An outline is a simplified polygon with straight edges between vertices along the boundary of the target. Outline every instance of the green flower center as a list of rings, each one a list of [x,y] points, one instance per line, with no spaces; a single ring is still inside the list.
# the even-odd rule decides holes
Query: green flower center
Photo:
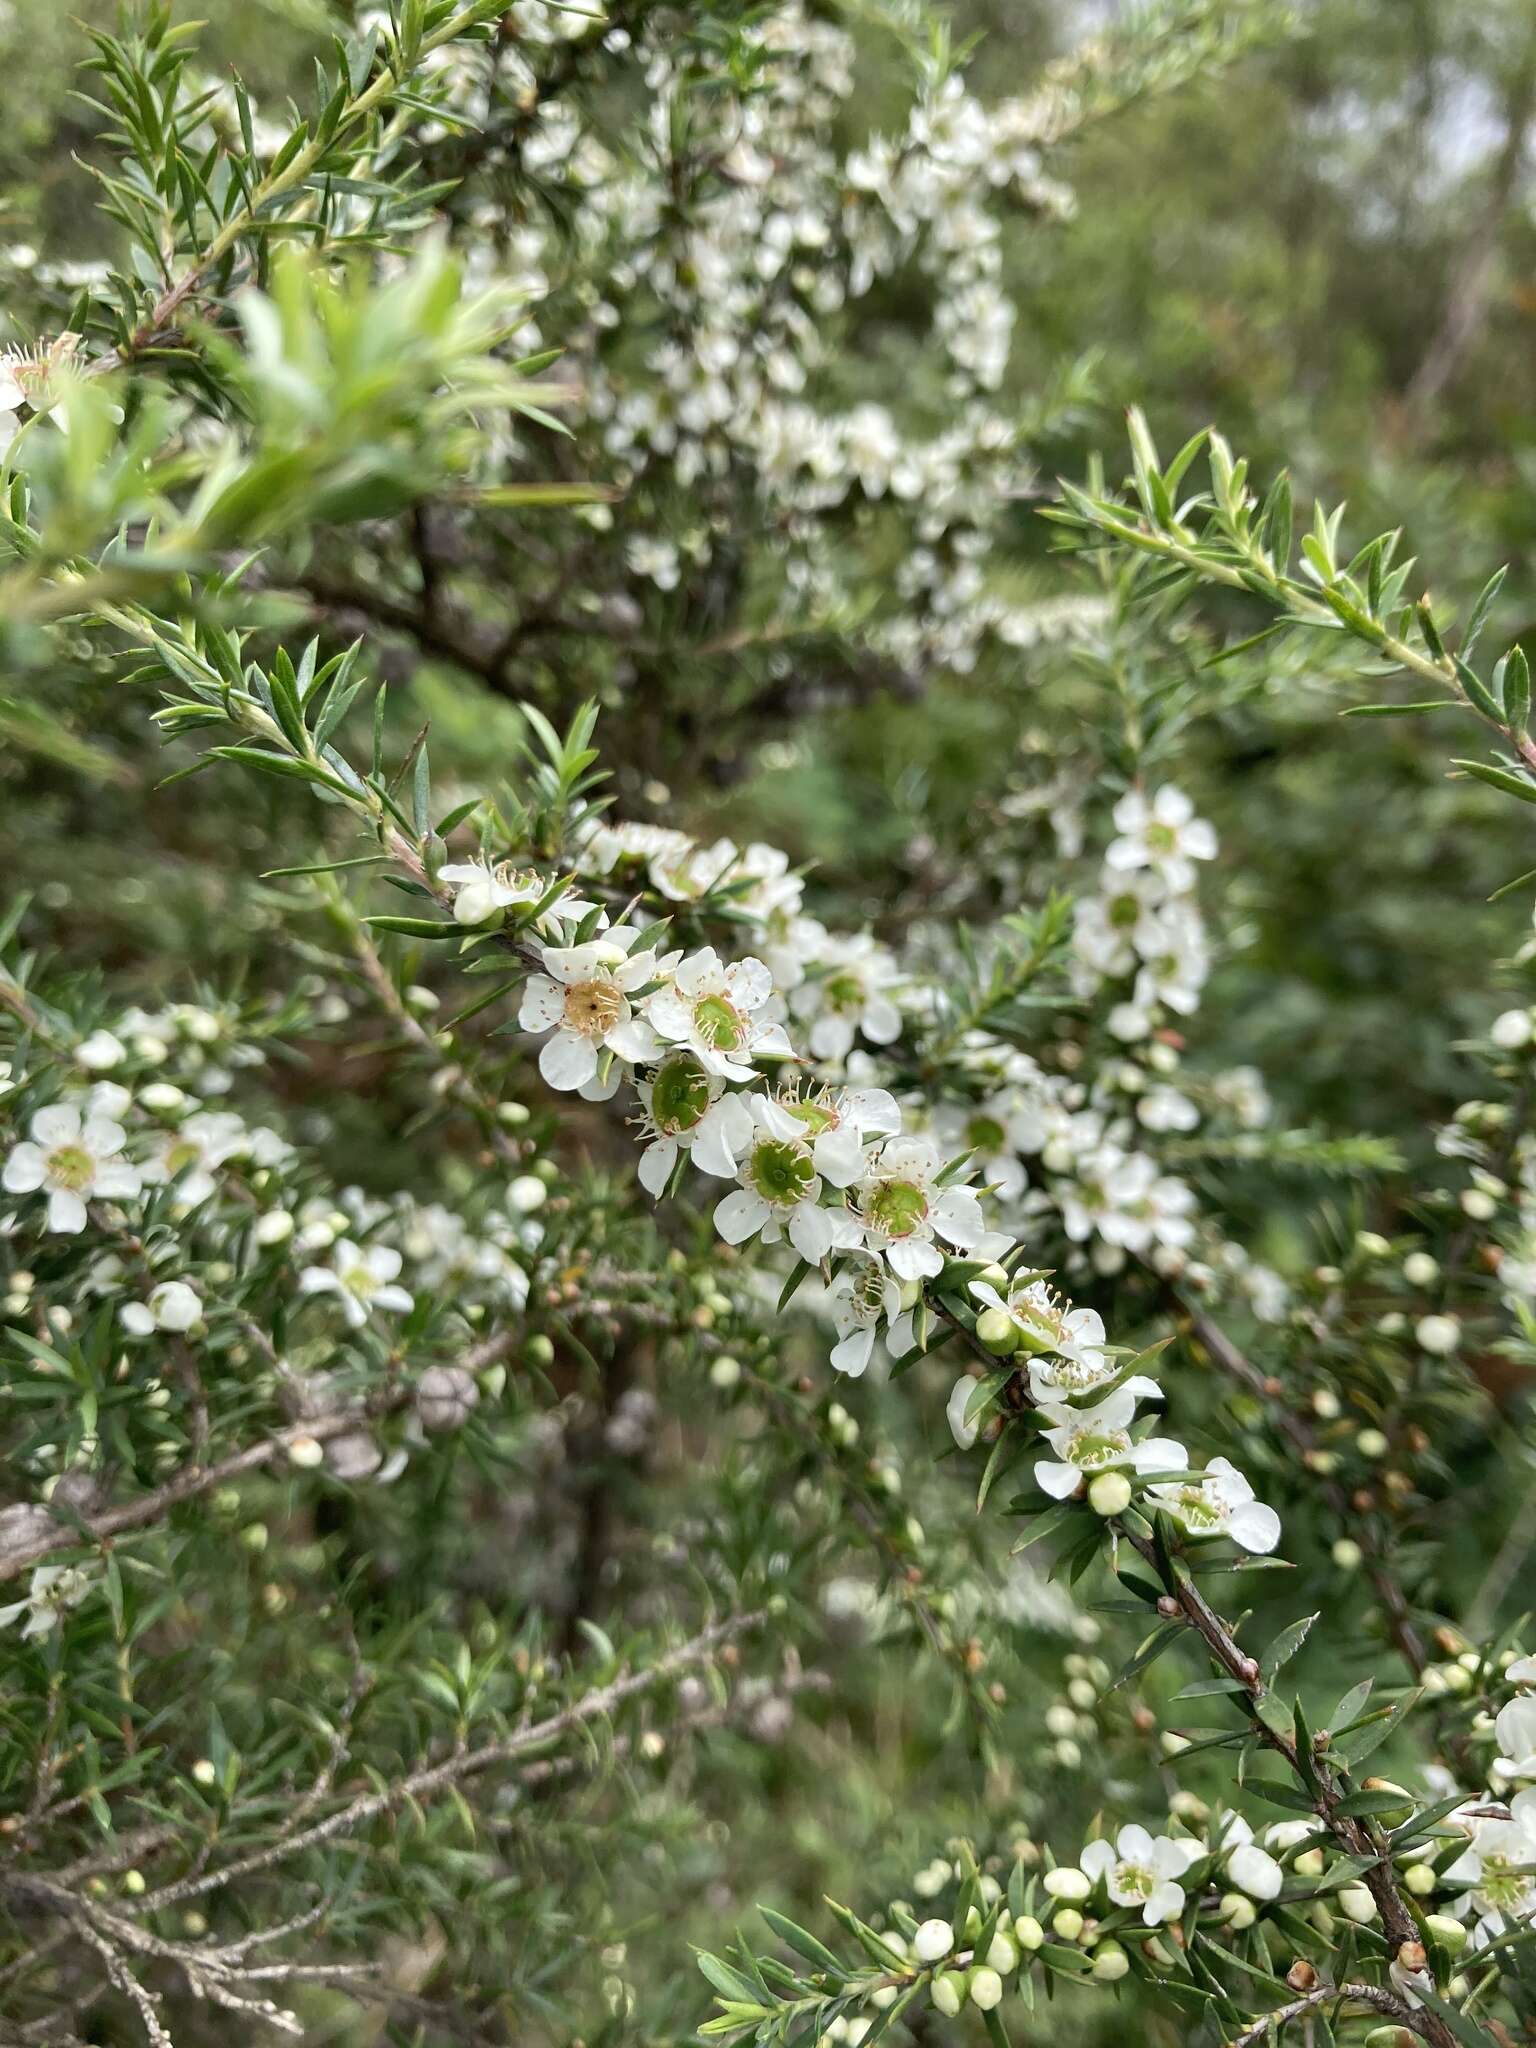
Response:
[[[1119,931],[1127,931],[1133,929],[1139,920],[1140,904],[1134,894],[1126,893],[1111,898],[1108,907],[1108,921],[1113,928]]]
[[[1116,1887],[1142,1899],[1148,1898],[1154,1889],[1155,1881],[1152,1871],[1146,1867],[1119,1862],[1115,1870]]]
[[[741,1015],[724,996],[712,994],[700,998],[694,1005],[695,1028],[705,1044],[718,1051],[729,1052],[740,1048],[746,1034],[746,1024]]]
[[[89,1188],[94,1178],[95,1162],[91,1154],[81,1145],[73,1143],[63,1143],[49,1153],[47,1162],[49,1178],[57,1187],[78,1193]]]
[[[1196,1485],[1180,1487],[1173,1503],[1178,1515],[1192,1532],[1207,1533],[1219,1530],[1223,1524],[1223,1517],[1219,1507]]]
[[[1160,823],[1152,823],[1147,827],[1145,836],[1147,845],[1152,851],[1166,854],[1175,851],[1178,842],[1176,830],[1171,826]]]
[[[986,1116],[978,1116],[971,1119],[967,1126],[966,1133],[968,1143],[971,1148],[984,1154],[993,1154],[1003,1149],[1006,1141],[1006,1133],[1002,1125],[994,1119]]]
[[[196,1143],[188,1139],[182,1139],[170,1145],[165,1156],[166,1171],[173,1177],[199,1161],[201,1154]]]
[[[692,1129],[700,1122],[710,1106],[710,1091],[708,1079],[701,1065],[690,1054],[665,1062],[655,1073],[652,1086],[651,1119],[658,1133],[669,1136]]]
[[[759,1142],[754,1148],[749,1169],[749,1177],[756,1192],[773,1207],[784,1208],[793,1207],[808,1195],[816,1179],[813,1162],[808,1152],[793,1140],[770,1140]]]
[[[836,1127],[839,1120],[834,1111],[822,1104],[806,1100],[784,1101],[781,1106],[793,1117],[805,1126],[812,1135],[816,1136]]]
[[[928,1202],[925,1190],[916,1182],[893,1179],[881,1183],[870,1199],[866,1213],[870,1223],[888,1237],[895,1239],[909,1235],[923,1223],[928,1213]]]
[[[371,1297],[378,1284],[367,1265],[358,1264],[346,1268],[340,1276],[343,1284],[355,1297],[365,1300]]]
[[[830,977],[823,985],[823,992],[828,1003],[833,1010],[840,1013],[862,1009],[865,991],[857,977],[846,973]]]
[[[1477,1888],[1493,1910],[1515,1910],[1523,1906],[1529,1881],[1507,1854],[1483,1854],[1481,1876]]]
[[[1093,1432],[1086,1430],[1073,1437],[1070,1453],[1071,1462],[1085,1470],[1095,1470],[1117,1463],[1131,1447],[1129,1438],[1124,1431]]]

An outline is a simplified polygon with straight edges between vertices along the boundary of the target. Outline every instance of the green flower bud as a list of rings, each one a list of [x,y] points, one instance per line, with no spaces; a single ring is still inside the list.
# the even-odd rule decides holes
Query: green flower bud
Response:
[[[940,1973],[932,1980],[931,1997],[934,2008],[944,2016],[953,2018],[959,2013],[967,1991],[967,1982],[965,1976],[956,1972],[949,1971]]]
[[[977,1316],[975,1331],[978,1341],[989,1351],[996,1355],[1004,1356],[1018,1349],[1020,1334],[1013,1320],[1001,1309],[987,1307]]]
[[[1097,1981],[1109,1983],[1119,1981],[1128,1973],[1130,1966],[1128,1954],[1118,1942],[1107,1940],[1098,1945],[1093,1954],[1092,1974]]]

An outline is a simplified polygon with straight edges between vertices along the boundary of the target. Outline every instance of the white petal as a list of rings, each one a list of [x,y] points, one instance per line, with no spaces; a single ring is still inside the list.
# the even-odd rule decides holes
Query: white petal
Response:
[[[838,1128],[822,1132],[815,1139],[812,1147],[814,1162],[818,1173],[835,1187],[848,1188],[865,1173],[867,1163],[864,1149],[855,1130],[850,1126],[844,1125]]]
[[[78,1138],[82,1122],[78,1110],[68,1104],[56,1103],[42,1108],[32,1118],[30,1128],[32,1137],[44,1146],[51,1146]]]
[[[641,1185],[655,1198],[660,1198],[669,1180],[677,1159],[678,1147],[674,1139],[658,1138],[642,1152],[637,1172]]]
[[[541,1050],[538,1064],[541,1075],[552,1088],[564,1091],[577,1089],[594,1075],[597,1069],[597,1054],[590,1041],[573,1032],[559,1030],[546,1040]]]
[[[1036,1482],[1044,1492],[1054,1499],[1064,1500],[1072,1496],[1080,1483],[1081,1475],[1075,1466],[1047,1461],[1038,1461],[1033,1468]]]
[[[902,1025],[901,1012],[889,998],[877,995],[867,999],[860,1022],[863,1035],[875,1043],[882,1044],[892,1043],[900,1034]]]
[[[736,1177],[739,1162],[731,1142],[732,1119],[718,1113],[724,1102],[702,1119],[697,1129],[691,1149],[691,1156],[695,1166],[711,1176],[728,1179]]]
[[[893,1244],[887,1249],[887,1258],[893,1272],[903,1279],[919,1280],[936,1276],[943,1270],[943,1257],[930,1240],[906,1239]]]
[[[45,1178],[45,1154],[38,1146],[27,1142],[17,1144],[10,1153],[0,1174],[0,1185],[13,1194],[31,1192],[42,1186]]]
[[[1237,1507],[1229,1520],[1228,1532],[1236,1542],[1249,1551],[1264,1554],[1272,1552],[1279,1543],[1281,1532],[1280,1518],[1275,1510],[1261,1503],[1255,1502]]]
[[[812,1265],[818,1265],[831,1249],[834,1241],[834,1232],[829,1212],[810,1202],[798,1203],[789,1219],[788,1234],[792,1244],[799,1255]]]
[[[49,1229],[56,1232],[73,1234],[84,1230],[87,1220],[87,1211],[84,1203],[78,1195],[66,1190],[54,1190],[48,1195],[47,1220]]]
[[[139,1170],[127,1162],[114,1160],[97,1167],[93,1179],[92,1193],[107,1199],[130,1199],[141,1193],[141,1176]],[[204,1199],[214,1190],[211,1180],[203,1193],[194,1193],[190,1187],[182,1187],[182,1199],[190,1203]],[[202,1180],[204,1176],[193,1176],[194,1180]]]
[[[559,985],[546,976],[537,974],[530,977],[523,991],[519,1015],[519,1026],[526,1031],[547,1030],[558,1024],[564,1012],[564,994]]]
[[[872,1328],[857,1329],[841,1340],[831,1351],[830,1362],[834,1369],[850,1377],[861,1377],[867,1368],[873,1350],[874,1334]]]
[[[723,1199],[714,1212],[714,1222],[721,1235],[728,1243],[739,1244],[761,1229],[773,1214],[768,1204],[759,1196],[747,1189],[739,1189]]]

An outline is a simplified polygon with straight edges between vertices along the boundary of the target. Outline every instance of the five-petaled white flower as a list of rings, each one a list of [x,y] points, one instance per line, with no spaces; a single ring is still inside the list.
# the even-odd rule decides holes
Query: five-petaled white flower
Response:
[[[1079,1859],[1079,1867],[1093,1880],[1103,1879],[1110,1899],[1119,1906],[1140,1906],[1145,1925],[1154,1926],[1177,1919],[1183,1912],[1186,1894],[1178,1880],[1203,1853],[1198,1844],[1165,1836],[1154,1837],[1146,1828],[1134,1824],[1121,1829],[1113,1845],[1104,1839],[1087,1843]]]
[[[350,1327],[362,1328],[374,1309],[406,1314],[413,1306],[413,1295],[395,1283],[403,1265],[400,1251],[380,1244],[363,1247],[343,1238],[334,1246],[331,1264],[304,1268],[298,1283],[304,1293],[335,1292]]]
[[[944,1257],[936,1238],[959,1250],[972,1246],[980,1239],[984,1226],[980,1203],[972,1188],[937,1184],[944,1165],[937,1148],[926,1139],[897,1137],[886,1140],[873,1157],[857,1191],[859,1216],[871,1248],[883,1254],[896,1276],[907,1281],[934,1277],[942,1270]]]
[[[455,890],[453,908],[456,921],[468,927],[484,923],[495,911],[511,908],[527,908],[539,902],[549,890],[548,878],[534,870],[518,870],[508,863],[484,857],[445,865],[437,871],[438,879]],[[578,924],[596,907],[593,902],[562,894],[551,902],[538,921],[541,928],[547,919],[567,920]]]
[[[572,947],[544,946],[541,951],[545,973],[531,975],[524,989],[518,1022],[529,1032],[551,1031],[540,1052],[539,1071],[550,1087],[564,1091],[577,1090],[598,1080],[600,1051],[607,1049],[632,1062],[653,1056],[657,1049],[655,1034],[631,1011],[630,994],[654,978],[659,965],[652,950],[632,951],[638,933],[617,925],[597,939]]]
[[[1055,1499],[1068,1499],[1085,1480],[1109,1469],[1127,1467],[1136,1472],[1178,1470],[1189,1462],[1184,1447],[1172,1439],[1148,1438],[1136,1443],[1129,1433],[1138,1400],[1133,1390],[1122,1385],[1092,1407],[1080,1410],[1056,1403],[1041,1403],[1038,1413],[1047,1425],[1042,1434],[1057,1457],[1035,1463],[1034,1476],[1041,1489]]]
[[[1447,1824],[1466,1830],[1468,1847],[1441,1873],[1447,1883],[1465,1888],[1480,1919],[1480,1930],[1485,1940],[1536,1909],[1536,1787],[1518,1794],[1510,1803],[1508,1819],[1463,1813],[1460,1809],[1448,1817]]]
[[[140,1170],[120,1157],[127,1139],[122,1126],[110,1117],[82,1112],[71,1104],[57,1103],[38,1110],[30,1124],[30,1140],[15,1145],[7,1158],[0,1181],[9,1193],[47,1192],[47,1227],[54,1232],[78,1233],[87,1225],[87,1200],[93,1197],[116,1200],[131,1198],[141,1192]]]
[[[1160,873],[1172,890],[1187,891],[1193,887],[1195,878],[1194,861],[1214,859],[1218,849],[1215,832],[1207,821],[1195,817],[1192,802],[1186,794],[1171,785],[1163,785],[1150,800],[1139,788],[1128,791],[1114,807],[1113,820],[1119,835],[1106,849],[1105,862],[1110,869],[1122,871],[1151,868]]]
[[[884,1264],[868,1252],[855,1252],[828,1292],[827,1303],[839,1336],[829,1356],[834,1369],[850,1377],[860,1377],[867,1370],[881,1322],[891,1326],[900,1314],[901,1289]]]
[[[794,1055],[785,1031],[769,1009],[775,992],[772,977],[764,962],[750,957],[726,965],[712,946],[679,961],[670,983],[657,990],[645,1003],[645,1021],[661,1041],[688,1046],[710,1071],[730,1079],[751,1079],[756,1071],[752,1060],[764,1056],[789,1058]]]
[[[25,1616],[22,1632],[23,1638],[39,1638],[59,1626],[64,1611],[79,1604],[91,1589],[94,1582],[90,1574],[82,1567],[42,1565],[32,1571],[27,1598],[0,1608],[0,1627]]]
[[[752,1141],[755,1124],[744,1096],[725,1092],[722,1078],[708,1071],[697,1053],[678,1047],[635,1084],[644,1111],[642,1126],[650,1140],[639,1158],[638,1177],[647,1191],[658,1198],[666,1187],[681,1152],[687,1151],[698,1168],[718,1178],[734,1178]]]
[[[760,1126],[775,1136],[809,1142],[817,1173],[834,1187],[847,1188],[864,1175],[869,1166],[868,1141],[897,1134],[901,1125],[901,1111],[893,1096],[882,1088],[843,1090],[824,1088],[803,1092],[792,1083],[771,1096],[754,1097],[753,1112]]]
[[[856,1031],[875,1044],[889,1044],[901,1034],[901,1014],[888,992],[899,976],[893,956],[866,933],[839,941],[835,960],[825,975],[803,981],[791,997],[795,1015],[809,1022],[808,1047],[815,1059],[842,1060],[852,1048]]]
[[[1148,1489],[1151,1498],[1193,1537],[1226,1535],[1248,1551],[1266,1554],[1275,1550],[1282,1530],[1278,1513],[1256,1499],[1252,1485],[1226,1458],[1212,1458],[1200,1479],[1157,1484]],[[1185,1464],[1182,1454],[1173,1464]]]
[[[798,1256],[815,1266],[834,1249],[857,1249],[862,1239],[858,1221],[846,1207],[821,1205],[822,1178],[817,1174],[811,1148],[801,1138],[776,1136],[772,1128],[763,1128],[761,1108],[765,1098],[756,1097],[751,1106],[759,1127],[740,1172],[741,1186],[723,1199],[714,1212],[715,1225],[726,1242],[737,1245],[759,1234],[769,1244],[787,1236]]]

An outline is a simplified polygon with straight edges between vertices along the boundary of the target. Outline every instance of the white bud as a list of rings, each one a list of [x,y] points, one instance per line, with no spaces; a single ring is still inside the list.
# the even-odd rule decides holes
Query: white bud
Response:
[[[1528,1010],[1510,1009],[1500,1014],[1490,1027],[1489,1038],[1498,1049],[1509,1051],[1517,1050],[1529,1044],[1533,1034],[1532,1016]]]
[[[268,1248],[282,1244],[292,1237],[295,1227],[294,1218],[288,1210],[279,1208],[264,1212],[257,1218],[253,1228],[253,1237],[258,1245]]]
[[[544,1181],[535,1175],[523,1175],[513,1180],[508,1191],[508,1199],[512,1208],[521,1214],[530,1214],[542,1206],[547,1201],[548,1191]]]
[[[1461,1333],[1458,1321],[1450,1315],[1432,1314],[1421,1318],[1416,1327],[1415,1335],[1421,1348],[1433,1355],[1448,1356],[1459,1347]]]
[[[948,1955],[953,1947],[953,1934],[948,1922],[933,1917],[920,1924],[912,1941],[912,1952],[917,1961],[924,1964],[936,1962]]]
[[[1061,1866],[1044,1874],[1042,1884],[1049,1897],[1066,1902],[1082,1902],[1091,1895],[1092,1883],[1082,1869],[1072,1866]]]
[[[970,1972],[969,1993],[971,2002],[981,2010],[988,2011],[995,2009],[1001,2003],[1004,1993],[1002,1977],[990,1967],[981,1967]]]
[[[1403,1276],[1412,1287],[1426,1287],[1434,1283],[1439,1274],[1439,1263],[1428,1253],[1421,1251],[1411,1252],[1403,1261]]]
[[[1109,1518],[1122,1513],[1130,1504],[1132,1497],[1132,1486],[1124,1473],[1116,1470],[1099,1473],[1090,1483],[1088,1490],[1089,1506],[1101,1517]]]

